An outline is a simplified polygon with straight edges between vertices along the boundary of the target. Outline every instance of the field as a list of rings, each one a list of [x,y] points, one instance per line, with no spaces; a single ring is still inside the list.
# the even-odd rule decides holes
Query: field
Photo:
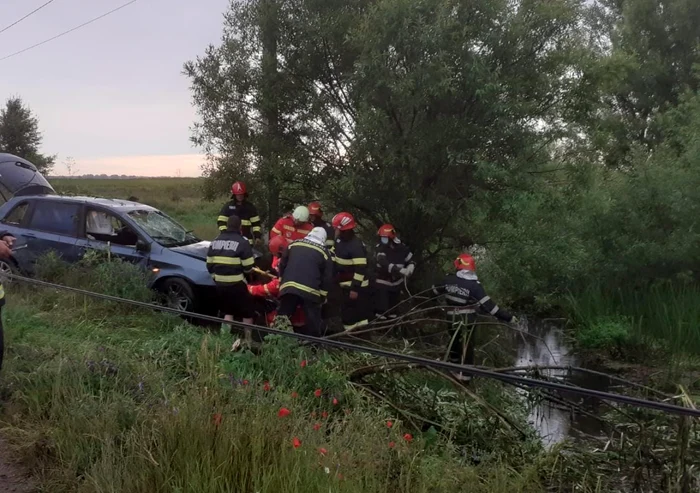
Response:
[[[125,199],[134,196],[138,201],[162,210],[176,219],[202,239],[210,240],[214,238],[218,232],[216,221],[220,208],[226,197],[222,197],[219,202],[209,202],[202,199],[201,186],[201,178],[162,178],[154,179],[150,178],[117,180],[111,179],[77,179],[51,179],[51,183],[60,194],[78,195]]]
[[[399,388],[395,402],[367,392],[351,378],[352,372],[381,362],[367,356],[302,347],[283,339],[267,338],[260,354],[230,351],[232,338],[189,325],[178,318],[99,301],[64,292],[14,284],[8,287],[8,306],[3,310],[6,329],[6,357],[0,380],[0,439],[9,449],[0,452],[0,465],[11,456],[26,466],[39,490],[53,493],[72,492],[239,492],[462,492],[486,492],[613,491],[640,467],[634,447],[610,445],[606,451],[565,443],[546,451],[527,422],[527,402],[511,389],[488,381],[474,381],[468,393],[424,370],[405,378],[410,390]],[[204,239],[214,238],[220,204],[201,200],[199,179],[51,180],[60,193],[119,198],[134,197],[171,215]],[[39,267],[38,276],[58,283],[143,301],[152,299],[138,268],[115,261],[68,265],[55,258],[45,258]],[[608,315],[614,307],[605,307],[591,296],[590,306],[576,306],[582,323]],[[675,466],[659,475],[660,490],[671,490]],[[661,421],[658,428],[668,436],[669,421]],[[424,404],[419,419],[409,410]]]

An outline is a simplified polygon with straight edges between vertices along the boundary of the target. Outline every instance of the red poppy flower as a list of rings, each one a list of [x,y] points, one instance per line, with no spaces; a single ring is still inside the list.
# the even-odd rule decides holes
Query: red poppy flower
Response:
[[[300,439],[298,437],[294,437],[292,441],[292,444],[295,449],[300,447],[302,443]]]
[[[222,414],[218,413],[212,416],[212,420],[213,424],[217,427],[221,424],[222,420]]]
[[[328,452],[327,449],[321,447],[321,448],[318,449],[320,454],[323,456],[326,456]]]
[[[339,402],[337,398],[333,398],[333,402],[332,400],[333,405],[338,405]]]
[[[245,386],[249,385],[249,381],[247,380],[243,380],[242,384]]]
[[[405,441],[409,442],[410,443],[413,439],[412,435],[408,433],[406,433],[403,437]]]
[[[320,423],[315,423],[317,424],[314,424],[313,428],[316,432],[317,431],[321,428],[321,424]]]
[[[301,368],[305,368],[307,365],[307,360],[302,360],[300,364]]]
[[[321,415],[323,417],[321,418],[326,418],[328,417],[328,413],[325,411],[323,411]]]
[[[314,392],[315,397],[321,397],[322,393],[322,390],[320,389],[316,389]]]
[[[386,425],[387,425],[388,428],[392,428],[393,424],[393,422],[391,421],[387,421]]]
[[[298,393],[296,392],[292,392],[291,395],[292,398],[296,398],[298,397]]]
[[[288,409],[283,407],[283,408],[280,409],[278,413],[278,417],[282,418],[287,416],[291,414],[291,411]]]
[[[388,443],[389,447],[390,448],[394,448],[395,446],[395,442],[392,441]]]
[[[269,391],[271,388],[270,384],[267,380],[265,383],[264,381],[264,385],[263,387],[264,391]]]

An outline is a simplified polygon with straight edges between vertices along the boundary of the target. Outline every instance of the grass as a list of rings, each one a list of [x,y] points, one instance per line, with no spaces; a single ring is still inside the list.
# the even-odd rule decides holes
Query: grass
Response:
[[[202,199],[202,178],[148,178],[126,179],[76,179],[52,179],[51,183],[59,194],[82,195],[126,199],[134,195],[141,202],[159,209],[176,219],[202,239],[211,240],[218,234],[216,222],[220,208],[226,198],[222,197],[220,202],[210,202]]]
[[[642,289],[634,288],[619,289],[610,291],[596,286],[569,296],[569,307],[578,325],[579,340],[583,337],[585,344],[590,347],[599,347],[611,344],[637,343],[652,347],[658,347],[673,355],[700,356],[700,286],[694,284],[664,283]]]

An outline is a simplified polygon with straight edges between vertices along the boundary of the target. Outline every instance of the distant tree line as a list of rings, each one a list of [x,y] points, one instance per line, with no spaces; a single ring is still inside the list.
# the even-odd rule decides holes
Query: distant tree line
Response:
[[[185,64],[199,116],[191,140],[210,155],[205,169],[210,197],[224,193],[234,178],[251,181],[254,199],[271,219],[293,204],[319,198],[331,210],[347,210],[357,215],[369,235],[382,222],[392,222],[433,273],[460,249],[479,250],[483,274],[504,293],[516,298],[538,298],[594,283],[619,284],[697,278],[700,265],[700,99],[700,3],[696,0],[474,0],[244,0],[232,3],[225,17],[221,43],[207,48],[204,55]]]

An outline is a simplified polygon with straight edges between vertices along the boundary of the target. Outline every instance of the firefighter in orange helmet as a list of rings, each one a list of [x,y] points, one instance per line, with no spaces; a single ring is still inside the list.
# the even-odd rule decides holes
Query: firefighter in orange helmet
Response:
[[[262,239],[261,222],[256,208],[252,203],[248,201],[248,195],[246,187],[242,181],[237,181],[231,185],[231,198],[222,208],[218,217],[217,222],[220,231],[225,231],[227,223],[228,217],[235,215],[241,219],[241,234],[248,239],[249,243],[258,247],[262,245]]]
[[[335,242],[335,235],[333,227],[323,219],[323,210],[320,202],[315,201],[308,204],[309,216],[309,220],[313,225],[315,227],[321,227],[327,232],[326,247],[330,249],[333,249]]]
[[[452,344],[450,348],[450,358],[453,363],[474,365],[474,326],[479,312],[488,314],[508,323],[517,323],[517,318],[504,309],[500,308],[486,293],[478,279],[476,272],[475,262],[472,256],[467,254],[460,254],[454,261],[456,272],[448,275],[440,283],[433,285],[433,293],[437,296],[441,296],[444,300],[446,313],[452,317],[453,321]],[[465,379],[460,372],[456,378]]]
[[[409,249],[397,236],[395,228],[390,224],[384,224],[379,229],[377,234],[380,240],[375,249],[375,260],[376,278],[375,285],[376,291],[374,312],[378,318],[394,318],[398,315],[390,310],[399,303],[405,280],[413,274],[415,267],[412,253]]]

